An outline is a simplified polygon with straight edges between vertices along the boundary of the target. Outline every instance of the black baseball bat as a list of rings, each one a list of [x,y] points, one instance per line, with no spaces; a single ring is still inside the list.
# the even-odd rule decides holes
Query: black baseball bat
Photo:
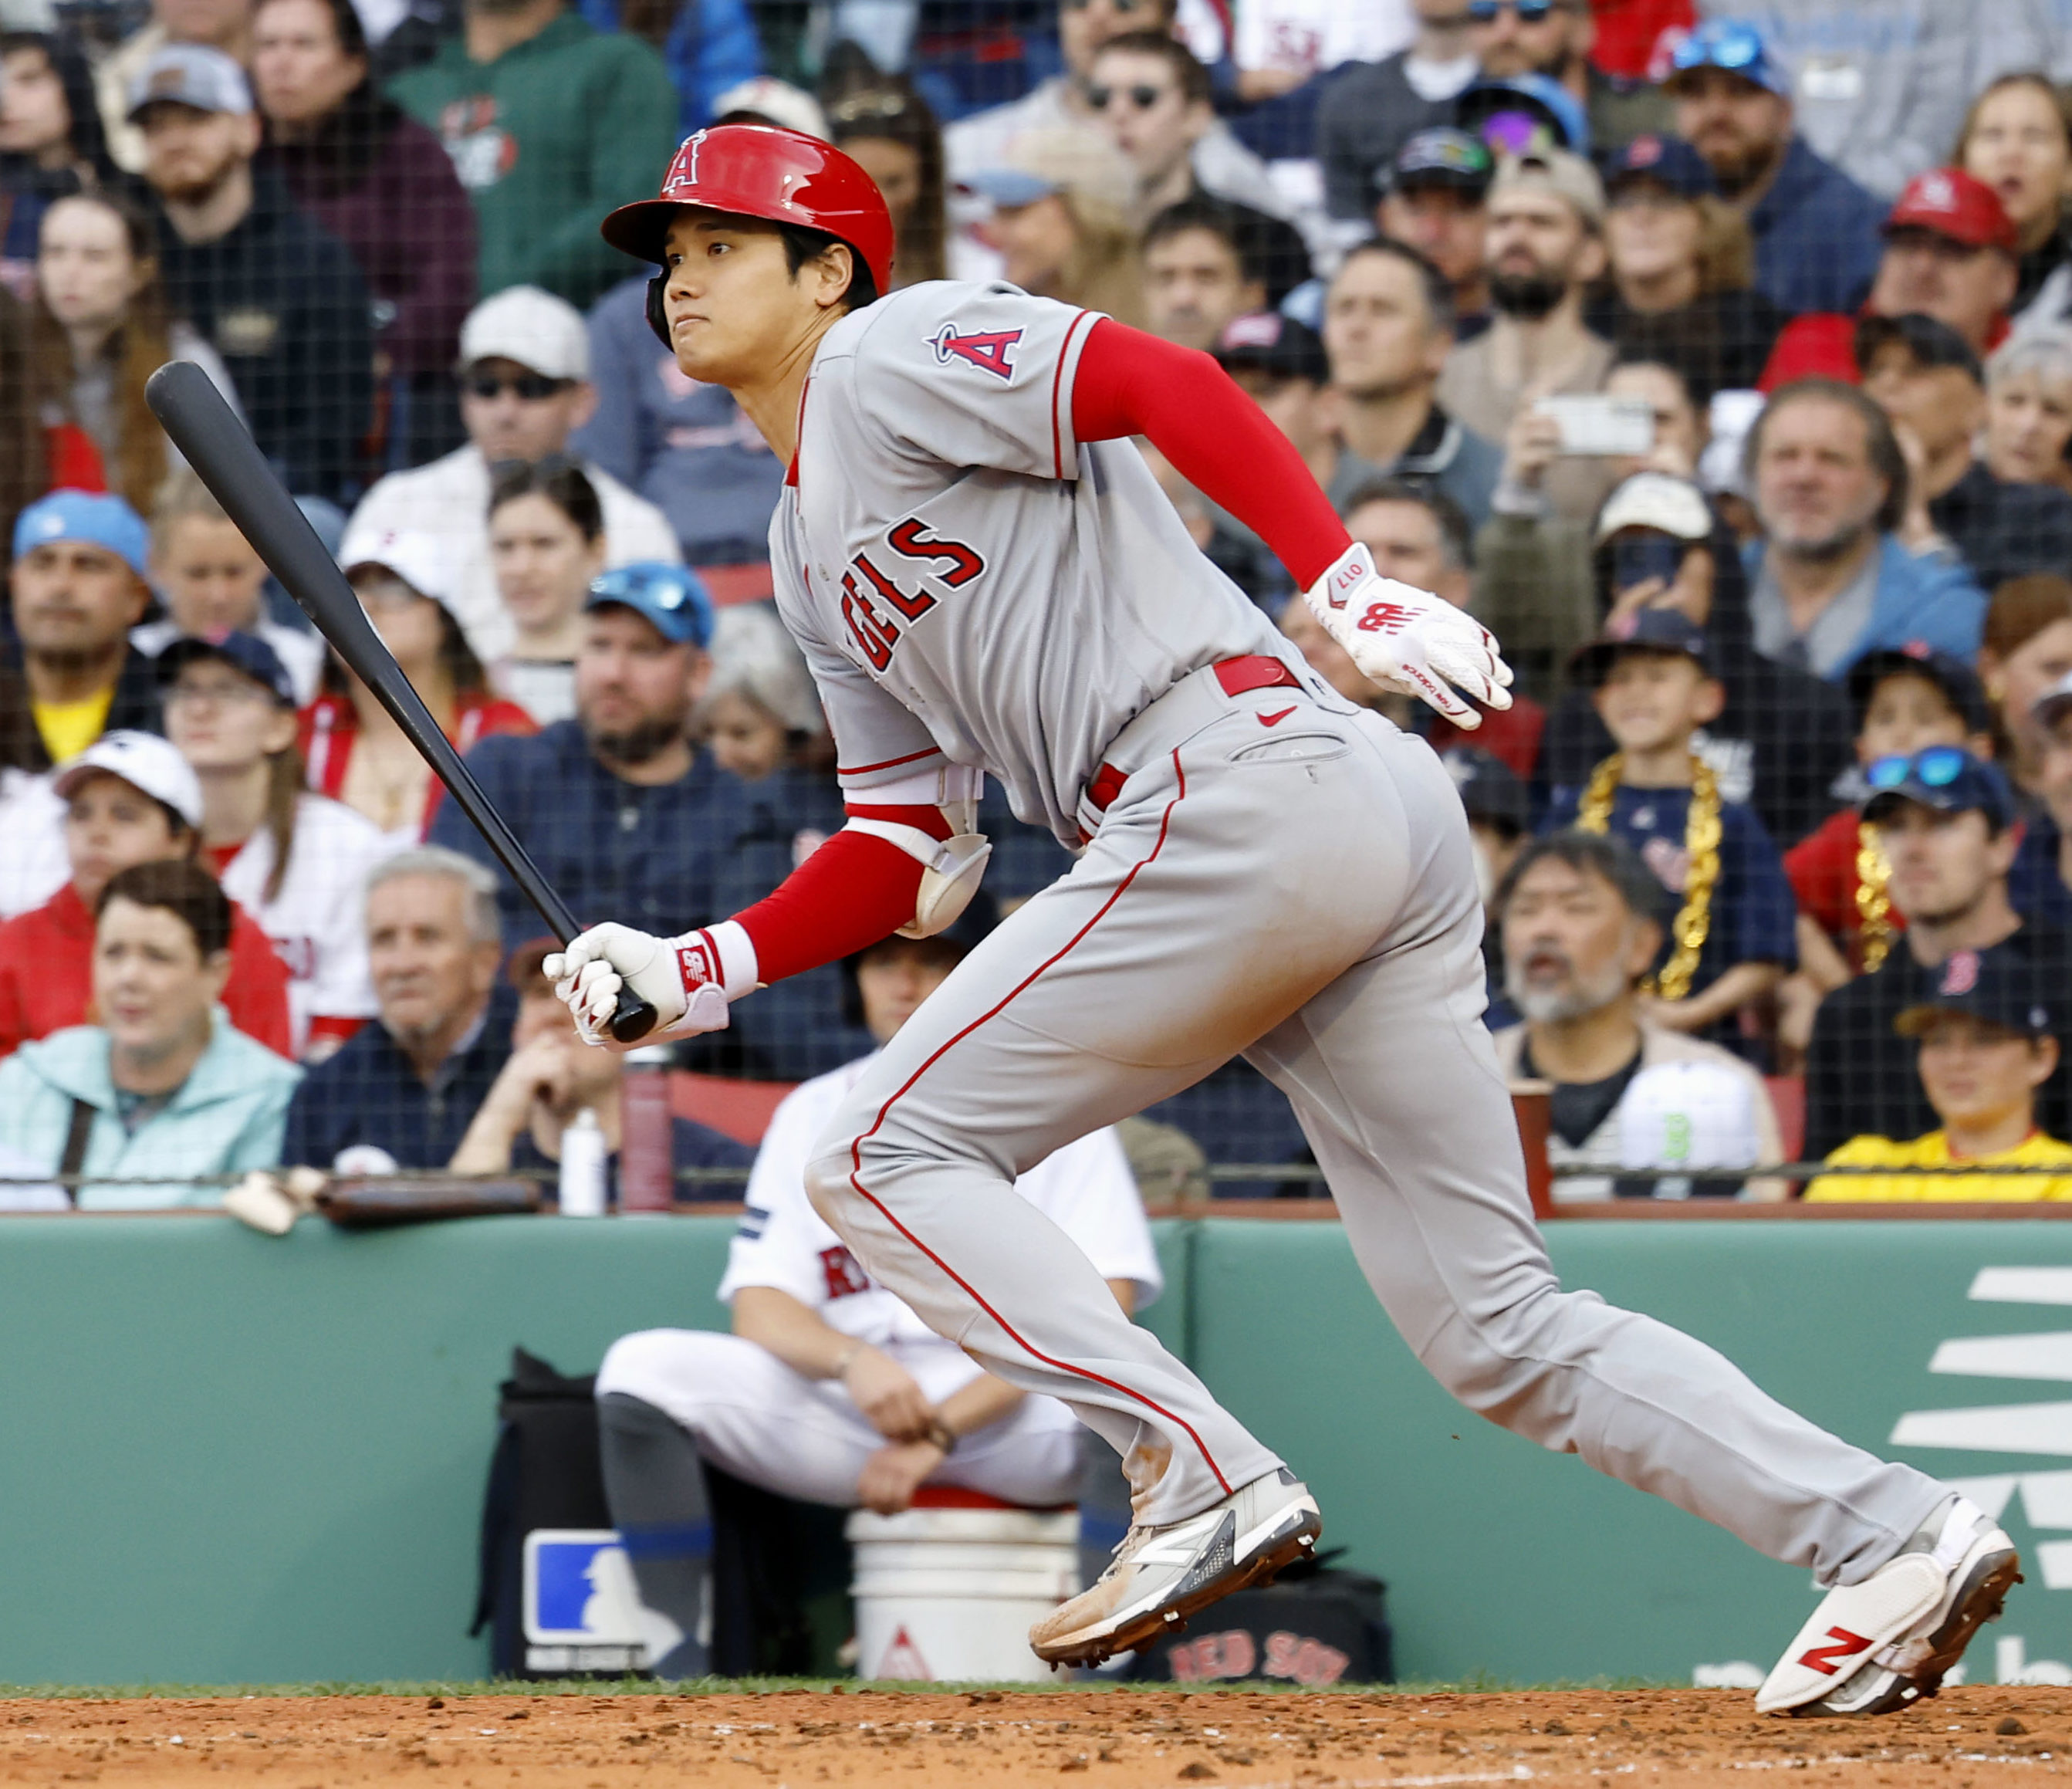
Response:
[[[175,444],[279,581],[346,664],[372,692],[469,818],[555,937],[565,945],[583,929],[489,800],[367,619],[357,595],[247,430],[201,368],[191,362],[172,361],[159,368],[146,383],[146,401]],[[657,1015],[653,1006],[623,986],[609,1029],[617,1041],[632,1043],[652,1030]]]

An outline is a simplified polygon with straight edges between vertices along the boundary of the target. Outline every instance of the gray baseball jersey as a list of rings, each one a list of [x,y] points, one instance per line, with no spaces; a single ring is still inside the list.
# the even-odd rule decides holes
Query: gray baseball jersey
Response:
[[[839,323],[819,348],[803,400],[796,474],[771,522],[777,607],[808,659],[829,715],[845,787],[862,788],[942,756],[996,776],[1018,816],[1078,845],[1075,804],[1108,745],[1133,716],[1190,671],[1235,656],[1264,653],[1302,664],[1256,607],[1201,555],[1131,442],[1079,442],[1071,430],[1073,373],[1096,315],[998,284],[927,282],[892,296]]]

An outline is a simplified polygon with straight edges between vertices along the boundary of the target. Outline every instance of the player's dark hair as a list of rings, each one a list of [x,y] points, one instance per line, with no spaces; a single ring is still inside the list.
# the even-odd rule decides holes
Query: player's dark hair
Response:
[[[1341,271],[1362,255],[1377,255],[1396,260],[1412,270],[1419,280],[1433,329],[1451,336],[1457,329],[1457,308],[1452,286],[1434,263],[1413,246],[1390,237],[1375,235],[1350,248],[1341,264]]]
[[[505,504],[535,494],[546,499],[563,513],[588,543],[602,538],[605,527],[599,496],[578,461],[565,454],[553,452],[533,463],[516,459],[499,462],[491,469],[491,489],[487,512],[491,516]]]
[[[1500,919],[1523,878],[1538,862],[1552,858],[1582,874],[1596,875],[1607,882],[1635,916],[1659,925],[1663,922],[1666,890],[1630,845],[1614,834],[1600,834],[1570,828],[1540,837],[1525,845],[1503,877],[1494,894],[1494,908]]]
[[[1348,518],[1365,504],[1379,503],[1404,504],[1422,508],[1432,515],[1439,528],[1442,546],[1450,567],[1471,570],[1473,565],[1473,523],[1457,502],[1427,479],[1389,475],[1367,480],[1355,488],[1341,509],[1342,518]]]
[[[841,241],[833,234],[800,225],[779,223],[775,226],[783,245],[789,272],[794,281],[806,263],[823,255],[828,249]],[[851,281],[841,301],[844,311],[857,311],[874,302],[879,297],[872,273],[861,254],[845,243],[841,245],[849,248],[852,271]]]
[[[114,874],[105,886],[94,907],[97,923],[114,899],[125,899],[139,907],[162,908],[173,913],[188,926],[204,961],[228,948],[232,926],[232,907],[215,877],[190,858],[159,860],[132,866]]]
[[[1174,72],[1177,85],[1186,102],[1208,105],[1213,99],[1211,72],[1185,44],[1166,31],[1145,30],[1125,32],[1105,40],[1093,54],[1096,64],[1101,56],[1114,52],[1153,56],[1166,61]]]
[[[1828,378],[1809,377],[1783,384],[1773,394],[1749,429],[1743,449],[1742,469],[1750,491],[1755,489],[1756,471],[1766,428],[1774,415],[1793,404],[1818,399],[1834,403],[1854,413],[1864,424],[1868,456],[1874,472],[1888,484],[1887,494],[1873,520],[1881,534],[1897,528],[1906,510],[1910,479],[1905,456],[1885,410],[1856,386]]]

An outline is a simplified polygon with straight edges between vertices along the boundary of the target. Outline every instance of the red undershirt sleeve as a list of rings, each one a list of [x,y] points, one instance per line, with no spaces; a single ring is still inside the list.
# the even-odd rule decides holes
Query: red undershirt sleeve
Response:
[[[1079,360],[1072,394],[1072,429],[1080,442],[1145,436],[1199,491],[1256,532],[1303,589],[1313,586],[1352,543],[1343,525],[1294,446],[1211,357],[1104,318],[1088,333]]]
[[[844,829],[825,841],[769,895],[734,916],[755,947],[758,980],[769,984],[838,960],[879,942],[914,919],[923,871],[921,862],[901,848],[875,835]],[[944,841],[952,835],[940,809],[933,806],[875,805],[851,801],[846,807],[849,815],[913,827]]]

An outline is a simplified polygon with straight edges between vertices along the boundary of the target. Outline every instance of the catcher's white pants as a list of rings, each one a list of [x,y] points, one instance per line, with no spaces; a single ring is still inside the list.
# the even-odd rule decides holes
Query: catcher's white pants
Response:
[[[597,1396],[624,1393],[660,1409],[691,1435],[701,1455],[733,1475],[780,1495],[838,1507],[854,1507],[857,1479],[869,1456],[886,1444],[838,1384],[806,1379],[755,1343],[726,1333],[657,1329],[623,1336],[608,1351],[597,1377]],[[1038,1506],[1072,1502],[1077,1488],[1079,1426],[1068,1408],[1041,1396],[1025,1399],[1002,1420],[964,1437],[927,1482],[958,1486],[1018,1503]],[[952,1357],[945,1375],[937,1363],[902,1359],[935,1402],[972,1377],[967,1364]]]
[[[1332,1186],[1350,1243],[1375,1292],[1419,1359],[1467,1406],[1529,1438],[1667,1499],[1827,1581],[1855,1582],[1891,1557],[1945,1494],[1930,1478],[1844,1444],[1767,1397],[1719,1354],[1657,1322],[1558,1288],[1530,1211],[1512,1108],[1485,1027],[1480,912],[1463,810],[1430,749],[1378,718],[1282,686],[1231,698],[1203,671],[1182,683],[1124,730],[1108,761],[1130,774],[1074,871],[1022,907],[964,960],[874,1063],[825,1133],[808,1174],[813,1203],[874,1278],[1002,1379],[1063,1399],[1124,1456],[1141,1521],[1178,1520],[1280,1463],[1158,1342],[1123,1318],[1093,1267],[1051,1221],[1011,1191],[1011,1179],[1063,1143],[1178,1091],[1240,1051],[1287,1092]]]

